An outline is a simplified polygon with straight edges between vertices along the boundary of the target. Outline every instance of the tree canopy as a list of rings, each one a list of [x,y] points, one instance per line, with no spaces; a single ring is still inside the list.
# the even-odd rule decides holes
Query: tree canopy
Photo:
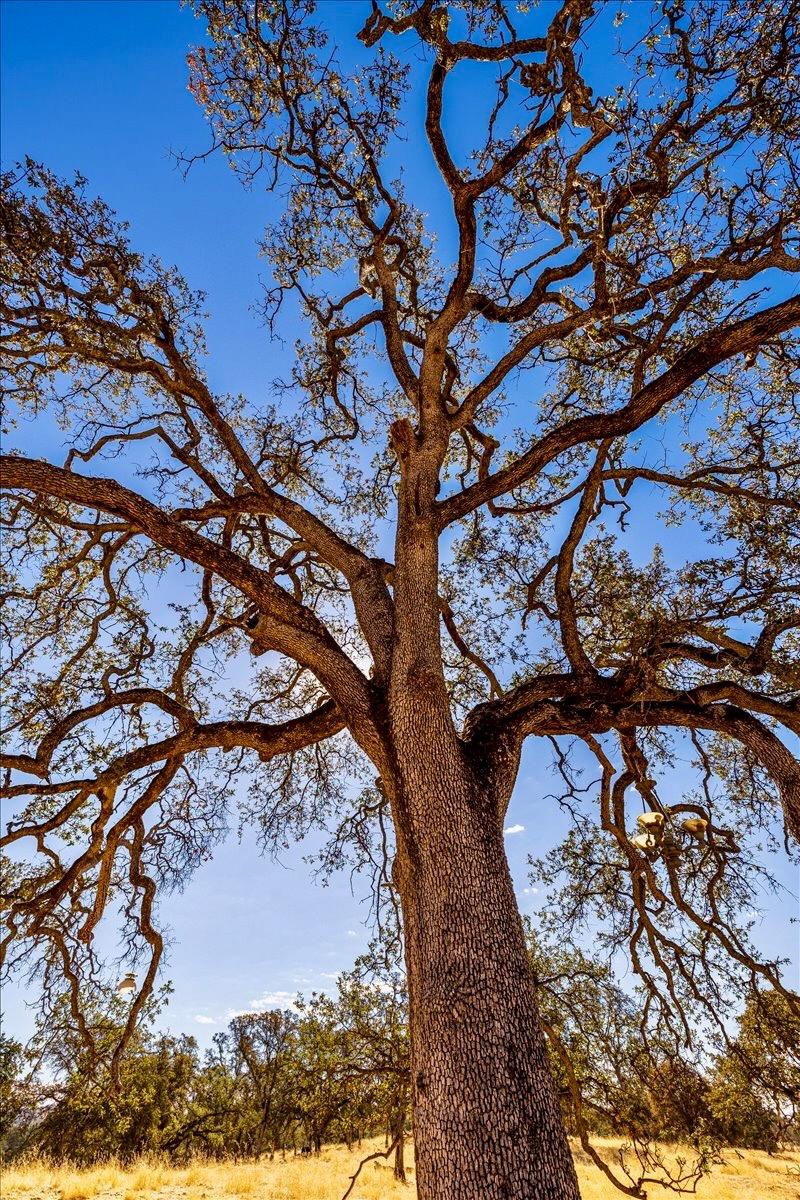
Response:
[[[69,982],[74,1019],[91,1038],[79,999],[88,980],[100,987],[99,927],[105,916],[122,918],[124,962],[145,964],[121,1044],[132,1035],[164,953],[156,897],[201,863],[225,829],[233,795],[272,847],[319,825],[376,867],[381,899],[401,905],[411,973],[412,1040],[421,1063],[435,1012],[469,1009],[501,959],[524,969],[518,917],[481,949],[455,950],[447,921],[457,894],[472,938],[489,879],[507,891],[501,827],[526,739],[550,739],[573,829],[541,867],[565,939],[590,925],[609,959],[625,953],[645,990],[641,1023],[691,1042],[693,1005],[725,1036],[724,997],[768,991],[793,1008],[798,999],[749,936],[756,891],[770,881],[760,850],[800,837],[798,529],[797,381],[800,50],[797,0],[670,0],[630,12],[579,0],[533,9],[499,0],[373,4],[359,32],[325,21],[309,0],[193,0],[206,32],[188,56],[190,89],[207,116],[213,144],[247,186],[279,190],[284,215],[265,230],[261,250],[270,266],[262,313],[275,338],[291,315],[304,323],[288,376],[273,383],[269,399],[214,393],[206,376],[202,302],[175,270],[136,250],[122,222],[79,176],[69,181],[30,161],[3,176],[2,365],[9,414],[53,414],[68,448],[63,462],[43,461],[12,447],[3,455],[8,799],[15,805],[5,843],[33,849],[7,865],[10,963],[40,971],[47,995]],[[429,218],[402,161],[408,146],[431,161],[437,207]],[[697,784],[676,798],[665,781],[676,758],[692,761]],[[466,85],[476,94],[467,129],[448,105]],[[470,956],[474,988],[460,981],[462,954]]]

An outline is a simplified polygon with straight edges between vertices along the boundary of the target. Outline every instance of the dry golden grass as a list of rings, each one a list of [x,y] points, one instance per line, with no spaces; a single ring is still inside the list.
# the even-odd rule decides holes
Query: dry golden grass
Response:
[[[254,1164],[194,1164],[185,1168],[172,1168],[157,1161],[143,1160],[125,1170],[112,1163],[84,1171],[32,1162],[3,1171],[1,1192],[3,1200],[238,1200],[339,1200],[362,1155],[381,1147],[376,1143],[349,1153],[344,1146],[327,1147],[318,1159],[292,1158]],[[722,1164],[698,1185],[699,1200],[797,1200],[800,1196],[800,1152],[786,1152],[772,1156],[756,1151],[728,1151]],[[352,1200],[410,1200],[413,1196],[413,1149],[407,1147],[410,1187],[394,1182],[391,1166],[382,1159],[365,1165],[352,1194]],[[578,1151],[576,1158],[583,1200],[615,1200],[620,1194]],[[672,1193],[650,1186],[650,1200],[666,1200]],[[605,1141],[610,1150],[616,1143]]]

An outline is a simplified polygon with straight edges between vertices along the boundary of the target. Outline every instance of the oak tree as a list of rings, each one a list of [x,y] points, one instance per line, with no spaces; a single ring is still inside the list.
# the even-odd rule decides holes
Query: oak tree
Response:
[[[410,1003],[414,1124],[420,1197],[574,1200],[578,1193],[503,841],[504,817],[526,741],[539,762],[555,754],[574,828],[547,866],[565,937],[584,920],[600,920],[609,955],[625,949],[646,993],[641,1021],[693,1037],[686,1004],[701,1002],[718,1022],[731,989],[766,987],[796,1005],[776,963],[762,958],[748,935],[748,899],[764,878],[758,849],[782,821],[788,845],[800,835],[800,766],[791,746],[798,729],[797,365],[800,88],[798,0],[670,0],[628,9],[581,0],[532,8],[506,0],[374,0],[351,28],[354,9],[299,0],[193,0],[206,32],[189,56],[190,88],[208,117],[213,144],[247,185],[276,190],[283,208],[260,248],[271,266],[263,313],[274,336],[301,320],[291,371],[263,398],[215,393],[206,375],[202,300],[174,270],[132,248],[125,227],[79,176],[70,182],[29,161],[3,178],[2,365],[9,410],[55,415],[70,450],[56,462],[11,447],[3,457],[8,769],[7,963],[40,971],[46,995],[69,983],[74,1020],[88,1038],[80,991],[100,987],[100,924],[119,913],[126,964],[142,963],[119,1054],[152,990],[164,949],[156,898],[210,854],[235,790],[269,846],[320,824],[387,852],[389,898],[401,908]],[[694,761],[698,784],[677,798],[667,785],[675,755]],[[409,154],[426,164],[424,179],[403,169]]]
[[[765,992],[749,998],[744,1010],[736,1038],[716,1063],[711,1082],[710,1100],[720,1136],[733,1145],[755,1146],[774,1152],[782,1143],[798,1141],[798,1113],[800,1109],[800,1028],[797,1011],[780,994]]]
[[[83,998],[83,1010],[94,1040],[88,1045],[72,1021],[66,996],[61,996],[45,1020],[40,1022],[26,1050],[30,1065],[30,1081],[36,1098],[26,1114],[26,1144],[19,1149],[40,1154],[51,1161],[66,1161],[86,1167],[113,1157],[127,1163],[148,1152],[159,1152],[180,1144],[176,1137],[190,1121],[200,1065],[196,1040],[190,1036],[155,1032],[152,1026],[159,1005],[152,1000],[127,1046],[118,1086],[113,1088],[108,1074],[109,1054],[123,1027],[126,1004],[120,1000],[110,1008],[96,1003],[90,995]]]
[[[622,1194],[640,1197],[650,1184],[677,1192],[692,1192],[717,1158],[721,1139],[712,1127],[706,1097],[710,1088],[702,1073],[702,1047],[688,1048],[668,1031],[641,1022],[643,996],[621,988],[611,967],[596,957],[560,944],[548,946],[527,921],[526,927],[540,1015],[569,1133],[577,1139],[584,1154]],[[620,1137],[623,1143],[611,1156],[592,1141],[594,1134]],[[693,1144],[694,1154],[674,1157],[663,1152],[662,1143]]]

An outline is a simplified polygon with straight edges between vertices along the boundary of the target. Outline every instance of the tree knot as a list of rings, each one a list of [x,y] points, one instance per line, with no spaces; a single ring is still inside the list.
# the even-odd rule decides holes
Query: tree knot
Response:
[[[390,445],[400,461],[407,459],[416,442],[416,438],[413,428],[409,419],[404,417],[392,422],[389,432]]]

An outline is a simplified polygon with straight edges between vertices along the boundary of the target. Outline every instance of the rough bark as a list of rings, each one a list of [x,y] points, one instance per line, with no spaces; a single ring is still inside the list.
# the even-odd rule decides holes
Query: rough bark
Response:
[[[503,843],[503,815],[515,774],[497,767],[502,756],[469,749],[456,732],[443,671],[438,614],[439,544],[431,514],[446,442],[433,415],[428,439],[421,444],[406,421],[393,425],[393,444],[401,465],[394,585],[395,639],[388,693],[388,756],[397,766],[389,785],[398,848],[393,875],[402,901],[410,1009],[413,1107],[419,1200],[579,1200],[577,1182],[537,1011],[533,979]],[[422,411],[434,409],[421,389]]]
[[[419,1198],[427,1200],[577,1200],[579,1192],[556,1091],[549,1067],[519,913],[505,856],[496,803],[477,789],[459,794],[438,788],[442,776],[412,806],[429,817],[429,835],[398,863],[397,875],[406,919],[406,953],[410,992],[414,1120]]]

